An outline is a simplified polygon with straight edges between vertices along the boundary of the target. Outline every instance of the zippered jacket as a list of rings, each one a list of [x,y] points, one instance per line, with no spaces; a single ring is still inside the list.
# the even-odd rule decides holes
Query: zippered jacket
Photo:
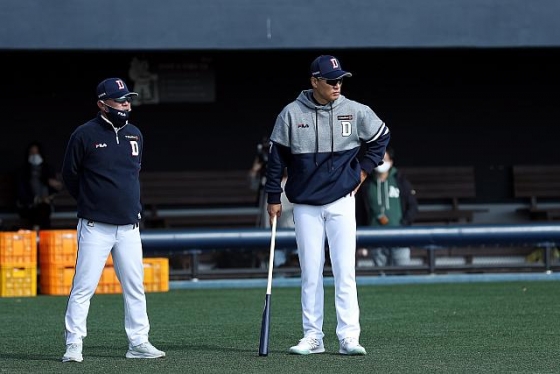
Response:
[[[139,174],[141,167],[143,144],[143,138],[139,128],[129,123],[119,128],[115,128],[98,113],[97,117],[76,128],[69,140],[64,159],[62,170],[63,181],[68,191],[77,200],[77,217],[109,224],[121,225],[138,223],[141,218],[141,207]]]
[[[312,98],[312,89],[301,92],[297,99],[285,106],[278,116],[270,138],[271,143],[267,168],[267,178],[265,189],[268,195],[267,202],[271,204],[279,204],[282,191],[281,183],[284,167],[288,169],[288,178],[285,188],[286,197],[293,203],[319,206],[333,202],[353,191],[360,182],[360,170],[369,174],[382,162],[386,147],[390,139],[389,129],[369,106],[345,98],[342,94],[334,101],[324,105],[317,105]],[[366,152],[359,152],[363,143]],[[359,161],[358,153],[364,153]]]

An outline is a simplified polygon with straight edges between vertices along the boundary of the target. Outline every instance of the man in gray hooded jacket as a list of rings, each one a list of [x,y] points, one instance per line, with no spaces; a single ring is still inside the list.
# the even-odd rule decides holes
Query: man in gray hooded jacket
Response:
[[[281,196],[283,192],[294,205],[293,213],[301,272],[301,294],[303,329],[303,337],[298,344],[290,348],[292,354],[321,353],[325,351],[323,340],[324,297],[323,274],[325,259],[325,239],[327,239],[335,284],[335,304],[337,319],[336,333],[339,340],[339,354],[364,355],[367,351],[359,343],[360,334],[359,309],[355,276],[356,229],[355,208],[355,194],[363,181],[382,161],[390,136],[389,129],[368,106],[345,98],[341,93],[342,79],[353,75],[342,69],[339,61],[335,56],[321,55],[312,62],[310,82],[313,89],[305,90],[278,115],[271,137],[265,189],[267,193],[267,208],[271,221],[274,216],[280,217],[282,213]],[[284,167],[287,167],[288,177],[284,190],[281,185]],[[363,142],[365,149],[362,158],[357,159]]]

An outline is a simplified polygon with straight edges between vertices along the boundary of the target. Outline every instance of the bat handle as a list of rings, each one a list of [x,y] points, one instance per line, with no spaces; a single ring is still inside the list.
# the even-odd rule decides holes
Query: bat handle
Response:
[[[268,274],[267,289],[266,293],[271,295],[272,278],[274,263],[275,242],[277,223],[277,218],[275,215],[272,220],[272,229],[270,245],[269,261],[268,270]]]

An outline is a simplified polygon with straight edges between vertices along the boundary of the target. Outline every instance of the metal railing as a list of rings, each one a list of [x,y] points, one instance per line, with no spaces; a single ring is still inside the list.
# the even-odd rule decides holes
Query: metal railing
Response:
[[[426,260],[424,264],[399,267],[386,267],[371,269],[357,269],[357,274],[376,273],[388,271],[401,272],[421,272],[432,273],[457,270],[483,271],[502,270],[551,272],[560,268],[560,264],[552,258],[552,252],[560,241],[560,224],[548,223],[500,225],[413,226],[409,227],[370,228],[358,227],[357,246],[384,246],[391,247],[404,246],[420,248],[426,251]],[[205,252],[226,250],[261,252],[268,253],[272,233],[268,229],[252,228],[250,229],[213,229],[203,230],[149,229],[143,230],[142,235],[145,256],[162,256],[181,255],[190,257],[190,268],[183,276],[194,280],[202,276],[215,278],[248,276],[253,277],[266,276],[266,269],[258,268],[200,270],[199,256]],[[473,252],[482,251],[489,246],[504,248],[511,246],[530,246],[542,250],[542,261],[534,263],[482,265],[473,264],[439,266],[436,260],[441,251],[450,247],[472,247]],[[276,236],[276,249],[296,248],[295,231],[287,229],[278,229]],[[283,268],[277,272],[293,275],[299,273],[299,268]],[[330,272],[328,265],[324,272]]]

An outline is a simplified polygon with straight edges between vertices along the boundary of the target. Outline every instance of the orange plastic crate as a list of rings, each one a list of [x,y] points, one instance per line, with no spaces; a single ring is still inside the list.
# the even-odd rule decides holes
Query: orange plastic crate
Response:
[[[41,230],[39,234],[39,262],[41,265],[46,264],[55,264],[64,267],[75,266],[77,254],[77,230]]]
[[[47,295],[69,295],[72,284],[73,277],[75,272],[75,267],[70,267],[58,266],[54,265],[48,266],[41,265],[39,279],[40,293]]]
[[[39,264],[55,264],[59,266],[75,266],[77,255],[78,246],[77,245],[77,230],[45,230],[40,231],[39,244]],[[106,265],[113,266],[113,260],[110,253]]]
[[[42,264],[39,278],[40,290],[40,294],[53,295],[69,295],[71,288],[73,279],[75,272],[75,267],[68,267],[53,265],[47,266]],[[118,293],[121,289],[115,274],[113,267],[106,266],[100,278],[96,293]]]
[[[54,264],[41,264],[40,281],[40,293],[51,295],[68,295],[72,286],[72,282],[75,271],[74,267],[66,267]],[[144,266],[144,284],[145,292],[162,292],[169,291],[169,262],[168,258],[147,258],[143,260]],[[116,275],[114,267],[108,263],[103,270],[95,294],[109,294],[122,293],[122,287]]]
[[[147,258],[143,260],[144,268],[144,284],[145,292],[162,292],[169,291],[169,262],[168,258]],[[96,291],[97,294],[105,294],[122,293],[122,287],[117,277],[113,266],[107,265],[104,269],[97,288]]]
[[[0,297],[27,297],[36,296],[37,292],[37,270],[36,266],[25,267],[9,266],[2,266],[0,269]]]
[[[113,262],[112,254],[109,254],[109,256],[106,263],[106,266],[112,266],[114,265]]]
[[[15,265],[20,266],[28,266],[31,264],[36,266],[37,262],[37,237],[35,231],[27,231],[22,230],[15,232],[0,232],[0,266],[11,266]]]
[[[98,286],[95,293],[98,294],[107,294],[122,293],[122,288],[118,279],[115,272],[114,267],[110,266],[105,266],[99,281]]]

